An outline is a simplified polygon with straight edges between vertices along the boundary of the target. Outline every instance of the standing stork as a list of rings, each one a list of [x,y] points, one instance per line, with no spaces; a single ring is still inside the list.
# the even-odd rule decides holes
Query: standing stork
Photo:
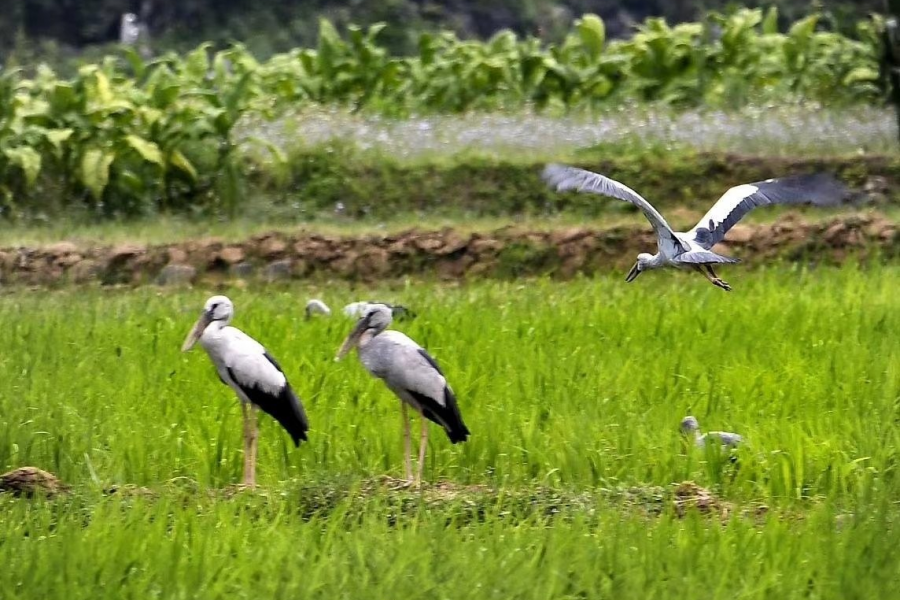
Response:
[[[335,360],[340,360],[355,346],[362,364],[370,374],[383,380],[387,386],[401,401],[402,415],[404,427],[406,480],[411,483],[420,484],[422,476],[428,436],[427,419],[442,426],[452,444],[466,441],[470,433],[462,419],[456,398],[437,363],[423,348],[403,333],[387,329],[393,318],[391,307],[383,304],[371,304],[367,308],[339,349]],[[411,437],[407,409],[407,404],[417,411],[421,418],[421,432],[417,475],[413,480],[411,449]]]
[[[704,275],[714,285],[728,291],[732,288],[715,274],[711,265],[736,263],[740,260],[717,254],[711,250],[740,219],[757,206],[811,203],[822,206],[837,204],[849,195],[849,190],[832,176],[822,173],[785,177],[732,187],[723,195],[689,232],[675,232],[657,210],[646,200],[624,184],[599,174],[573,167],[551,164],[544,169],[542,177],[556,191],[574,190],[600,194],[628,202],[638,207],[650,222],[657,236],[657,254],[641,253],[626,277],[626,282],[632,282],[641,272],[666,266],[695,269]]]
[[[256,411],[261,409],[276,419],[289,434],[297,448],[302,440],[307,440],[308,420],[300,401],[290,385],[280,366],[261,344],[240,330],[229,325],[234,313],[233,304],[229,298],[219,295],[208,299],[200,316],[185,340],[182,349],[183,353],[190,350],[198,340],[211,359],[222,382],[232,388],[240,400],[243,417],[244,466],[243,475],[243,484],[254,488],[258,433]]]

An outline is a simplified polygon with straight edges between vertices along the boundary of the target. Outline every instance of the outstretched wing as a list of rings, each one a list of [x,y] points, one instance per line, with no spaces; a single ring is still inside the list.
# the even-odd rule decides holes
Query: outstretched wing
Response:
[[[651,224],[660,241],[673,242],[678,247],[685,251],[690,249],[675,234],[661,214],[645,199],[630,188],[619,182],[605,176],[582,169],[558,164],[548,164],[541,175],[544,181],[557,191],[569,191],[588,192],[607,196],[628,202],[639,208]]]
[[[849,189],[832,176],[824,173],[818,173],[773,179],[732,187],[723,195],[688,234],[701,247],[709,249],[724,238],[725,234],[745,215],[756,207],[765,205],[810,204],[822,206],[837,205],[849,195]]]

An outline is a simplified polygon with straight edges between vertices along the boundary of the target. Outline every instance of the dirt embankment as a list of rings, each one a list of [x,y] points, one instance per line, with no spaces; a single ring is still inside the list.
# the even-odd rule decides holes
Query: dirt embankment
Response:
[[[430,231],[412,230],[396,234],[341,237],[308,233],[267,233],[236,244],[210,239],[155,246],[124,244],[113,246],[81,247],[66,241],[39,248],[11,248],[0,250],[0,277],[4,284],[43,285],[74,284],[183,284],[234,279],[248,279],[268,281],[320,277],[362,281],[411,275],[429,276],[445,279],[547,275],[562,278],[624,268],[632,263],[637,252],[652,251],[656,242],[650,229],[638,225],[598,229],[574,227],[547,231],[527,231],[508,226],[491,232],[461,233],[453,229]],[[739,257],[746,256],[759,263],[771,258],[822,263],[840,263],[850,256],[891,258],[900,254],[900,235],[897,224],[878,216],[853,216],[812,224],[790,214],[771,225],[735,225],[717,251]]]

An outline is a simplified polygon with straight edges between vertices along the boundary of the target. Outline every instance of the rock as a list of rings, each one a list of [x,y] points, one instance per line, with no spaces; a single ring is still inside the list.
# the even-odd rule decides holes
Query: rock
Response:
[[[86,283],[97,278],[100,274],[101,270],[101,265],[94,260],[86,259],[75,264],[67,271],[69,276],[74,283]]]
[[[188,256],[187,252],[183,249],[176,246],[174,246],[167,249],[168,259],[168,263],[178,264],[187,262]]]
[[[266,266],[264,273],[265,279],[270,282],[280,280],[290,279],[292,272],[292,264],[290,259],[283,259],[272,262]]]
[[[157,285],[168,286],[190,284],[196,276],[196,269],[192,266],[188,265],[170,264],[164,267],[157,277],[156,281]]]
[[[109,258],[110,262],[114,262],[122,260],[141,254],[145,252],[145,247],[138,245],[125,243],[116,246],[110,251]]]
[[[576,241],[584,237],[592,235],[591,231],[580,228],[567,228],[562,230],[552,232],[550,236],[550,242],[555,245],[559,245]]]
[[[451,232],[448,236],[443,247],[439,248],[436,252],[437,255],[444,256],[457,253],[464,250],[468,244],[468,240]]]
[[[283,240],[277,237],[268,237],[261,242],[259,249],[260,254],[263,258],[270,259],[280,257],[284,255],[288,248],[288,244]]]
[[[254,274],[254,267],[252,263],[244,261],[236,264],[232,264],[229,268],[229,273],[232,277],[241,278],[248,278]]]
[[[431,236],[423,236],[413,239],[413,245],[419,249],[428,252],[434,252],[444,246],[443,240],[437,237]]]
[[[843,221],[838,221],[827,228],[823,236],[826,242],[833,243],[837,241],[839,237],[847,230],[847,226]]]
[[[222,249],[218,254],[219,259],[228,265],[232,265],[243,262],[246,256],[244,249],[239,246],[230,246]]]
[[[69,486],[63,483],[53,474],[34,467],[22,467],[0,475],[0,492],[7,492],[17,496],[31,497],[37,495],[46,495],[50,496],[68,492]]]
[[[389,260],[389,255],[387,251],[381,248],[375,247],[371,248],[359,255],[356,261],[356,266],[359,274],[366,278],[377,277],[388,273],[390,263]]]
[[[473,238],[469,245],[471,252],[476,255],[486,253],[495,253],[503,248],[503,243],[495,239],[479,237],[477,238]]]
[[[53,256],[62,256],[76,253],[78,250],[77,246],[73,243],[66,241],[55,243],[45,248],[46,253]]]
[[[754,231],[752,227],[738,224],[732,227],[732,229],[727,233],[726,238],[729,242],[744,244],[749,242],[752,240]]]
[[[68,254],[59,256],[55,259],[54,264],[61,267],[68,268],[78,263],[83,259],[82,255],[75,253],[71,253],[73,254]]]

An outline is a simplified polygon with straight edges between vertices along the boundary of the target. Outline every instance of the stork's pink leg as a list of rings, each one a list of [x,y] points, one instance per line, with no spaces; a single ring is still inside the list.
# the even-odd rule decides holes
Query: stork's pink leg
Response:
[[[249,482],[245,482],[251,487],[256,487],[256,468],[257,460],[258,438],[259,436],[257,415],[258,409],[255,405],[251,405],[249,409],[250,425],[250,441]]]
[[[406,402],[401,402],[403,425],[404,423],[404,439],[405,443],[404,447],[405,453],[405,464],[406,478],[407,482],[412,482],[413,478],[413,473],[411,461],[411,456],[412,452],[411,447],[411,435]]]
[[[249,410],[250,410],[246,403],[240,402],[242,411],[243,427],[243,474],[242,481],[243,485],[253,485],[250,483],[252,470],[251,463],[251,454],[250,441],[252,437]]]
[[[419,450],[418,473],[416,480],[416,484],[417,486],[421,485],[422,476],[424,468],[428,434],[428,426],[427,421],[423,414],[420,413],[421,423],[420,448]]]

